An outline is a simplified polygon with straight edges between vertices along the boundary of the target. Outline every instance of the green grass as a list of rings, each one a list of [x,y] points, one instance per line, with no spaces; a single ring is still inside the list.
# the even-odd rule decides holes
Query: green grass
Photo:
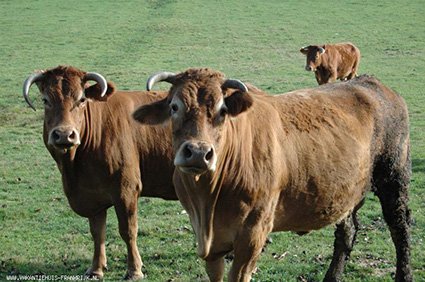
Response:
[[[66,1],[62,0],[14,1],[0,0],[0,281],[8,274],[82,274],[91,263],[92,244],[87,221],[72,212],[62,191],[59,171],[44,147],[41,136],[43,112],[40,99],[35,88],[30,92],[38,111],[34,112],[27,107],[21,94],[22,81],[34,70],[54,67],[60,64],[70,64],[87,71],[98,71],[122,89],[143,89],[148,75],[159,70],[178,72],[190,67],[210,67],[223,71],[227,76],[249,82],[271,93],[281,93],[299,88],[313,87],[317,84],[312,74],[304,71],[305,57],[297,50],[306,44],[351,41],[363,52],[359,72],[372,74],[406,98],[410,110],[413,171],[410,196],[410,205],[414,220],[412,228],[412,264],[416,281],[425,280],[425,94],[423,90],[425,69],[425,6],[421,0],[405,1],[216,1],[160,0],[130,1]],[[168,202],[158,199],[141,199],[139,207],[139,247],[148,281],[198,281],[206,278],[203,263],[196,255],[195,241],[187,218],[178,202]],[[333,227],[299,237],[289,232],[272,234],[273,241],[261,258],[252,281],[317,281],[323,278],[332,255]],[[345,270],[345,281],[390,281],[394,273],[395,252],[377,200],[371,194],[360,212],[361,227],[355,248]],[[107,281],[120,280],[125,273],[125,246],[118,234],[115,214],[111,209],[108,214],[107,247],[109,270],[106,274]]]

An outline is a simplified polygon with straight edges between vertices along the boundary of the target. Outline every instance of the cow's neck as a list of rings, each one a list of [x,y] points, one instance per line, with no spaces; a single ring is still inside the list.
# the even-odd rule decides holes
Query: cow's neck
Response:
[[[99,148],[102,138],[102,126],[103,122],[102,111],[103,104],[98,103],[94,102],[95,103],[88,103],[85,110],[84,115],[84,120],[80,132],[81,143],[78,148],[77,153],[83,153],[86,151],[92,151]]]
[[[202,175],[190,175],[176,171],[175,180],[176,178],[176,189],[180,200],[190,216],[191,223],[195,232],[198,245],[197,250],[199,256],[203,258],[207,257],[209,255],[214,235],[213,228],[215,209],[221,186],[210,172]]]
[[[190,175],[177,171],[176,172],[177,179],[175,178],[177,190],[182,188],[184,195],[179,197],[189,214],[193,228],[195,232],[198,245],[198,255],[203,258],[209,256],[214,237],[214,219],[216,211],[216,206],[224,187],[233,189],[239,184],[232,179],[233,173],[241,174],[235,166],[238,160],[234,159],[240,154],[238,148],[234,148],[233,143],[229,142],[235,128],[231,125],[229,131],[224,134],[230,138],[224,137],[222,143],[218,151],[222,154],[218,155],[217,168],[214,172],[208,172],[201,175]]]
[[[46,146],[51,155],[56,162],[57,165],[62,177],[63,188],[66,195],[70,196],[76,183],[75,182],[76,178],[75,176],[74,161],[77,149],[72,149],[65,153],[59,153],[46,144],[48,143],[45,141]]]

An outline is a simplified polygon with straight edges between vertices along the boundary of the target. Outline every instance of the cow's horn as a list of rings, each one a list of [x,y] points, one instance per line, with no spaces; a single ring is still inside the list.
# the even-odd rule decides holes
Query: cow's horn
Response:
[[[91,80],[95,81],[100,84],[101,90],[101,97],[103,97],[106,93],[108,88],[106,79],[101,75],[99,73],[93,72],[87,72],[85,76],[86,81],[87,80]]]
[[[25,80],[25,81],[23,85],[23,95],[28,105],[35,111],[37,111],[36,110],[29,98],[29,90],[32,84],[41,79],[42,79],[44,74],[42,73],[35,73],[31,75]]]
[[[229,88],[236,89],[240,90],[242,93],[246,93],[248,92],[248,88],[247,87],[244,83],[239,80],[233,79],[228,79],[222,84],[222,88],[225,89]]]
[[[155,74],[154,74],[149,77],[147,81],[146,88],[150,92],[154,84],[158,82],[165,81],[171,83],[172,83],[172,78],[176,77],[175,76],[175,74],[170,72],[159,72]]]

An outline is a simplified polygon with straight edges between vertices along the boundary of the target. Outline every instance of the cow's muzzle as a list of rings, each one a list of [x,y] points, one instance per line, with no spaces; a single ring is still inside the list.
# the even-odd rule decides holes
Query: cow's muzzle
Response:
[[[315,71],[315,69],[309,65],[306,65],[305,68],[306,71]]]
[[[177,152],[174,160],[174,164],[178,169],[184,173],[192,174],[197,175],[205,173],[207,171],[214,171],[216,167],[216,154],[213,146],[207,142],[199,141],[185,141],[180,147]]]
[[[53,129],[50,132],[48,140],[48,144],[52,146],[57,150],[61,152],[65,153],[71,148],[80,144],[80,136],[78,132],[78,131],[73,128],[69,127],[57,127]]]

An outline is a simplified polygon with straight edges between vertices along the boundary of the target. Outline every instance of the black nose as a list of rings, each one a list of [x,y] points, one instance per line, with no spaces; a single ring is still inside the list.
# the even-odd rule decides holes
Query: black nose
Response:
[[[182,153],[184,157],[187,161],[192,159],[198,162],[204,162],[206,165],[212,159],[214,155],[214,151],[212,146],[210,144],[204,143],[186,143],[182,149]]]
[[[312,67],[308,65],[306,65],[305,68],[307,71],[312,71]]]
[[[67,128],[68,129],[62,129],[58,128],[56,129],[55,129],[51,132],[50,141],[53,145],[66,146],[71,146],[79,144],[79,136],[76,130]]]
[[[180,149],[177,151],[174,163],[177,166],[181,168],[186,168],[186,171],[198,172],[215,169],[215,153],[214,149],[212,145],[206,142],[200,141],[187,141],[181,145]]]

